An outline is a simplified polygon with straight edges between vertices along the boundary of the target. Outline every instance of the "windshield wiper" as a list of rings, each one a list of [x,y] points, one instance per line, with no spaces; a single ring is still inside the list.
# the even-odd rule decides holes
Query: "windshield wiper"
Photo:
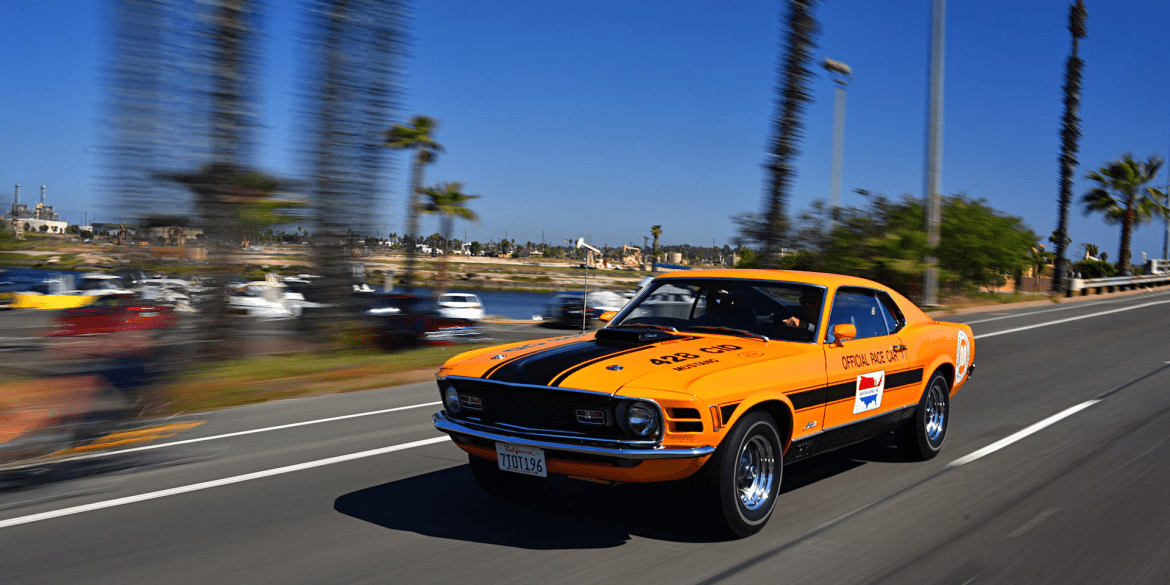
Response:
[[[613,325],[613,329],[622,328],[647,328],[675,333],[678,333],[677,328],[673,327],[651,324],[645,324],[640,323],[636,324],[623,324]]]
[[[694,331],[710,331],[746,337],[757,338],[767,343],[771,340],[767,336],[742,329],[737,329],[724,326],[703,326],[692,326],[687,329]]]

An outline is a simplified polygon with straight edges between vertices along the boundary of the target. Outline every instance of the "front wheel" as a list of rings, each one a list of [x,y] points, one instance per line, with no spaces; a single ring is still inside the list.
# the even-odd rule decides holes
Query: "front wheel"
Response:
[[[767,522],[773,510],[781,482],[783,469],[783,453],[778,431],[772,417],[764,412],[754,412],[745,416],[736,424],[704,467],[703,478],[707,495],[720,509],[724,527],[735,537],[745,537],[757,533]]]
[[[946,436],[949,423],[949,385],[945,376],[941,373],[935,373],[920,400],[913,420],[897,430],[898,448],[908,457],[915,460],[928,460],[934,458],[940,451]]]

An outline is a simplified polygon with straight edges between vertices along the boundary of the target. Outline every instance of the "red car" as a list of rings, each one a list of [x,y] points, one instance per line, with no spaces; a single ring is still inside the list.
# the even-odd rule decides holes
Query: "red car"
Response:
[[[44,336],[59,339],[52,348],[89,357],[113,358],[153,351],[155,335],[161,330],[177,325],[179,317],[171,306],[148,304],[127,295],[107,295],[86,306],[62,311]]]

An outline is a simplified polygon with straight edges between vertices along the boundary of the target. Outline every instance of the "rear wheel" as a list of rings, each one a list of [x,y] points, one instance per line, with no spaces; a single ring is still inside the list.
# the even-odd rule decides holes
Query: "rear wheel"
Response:
[[[497,462],[484,459],[468,454],[469,464],[472,474],[479,486],[494,497],[507,500],[525,498],[534,496],[541,491],[547,481],[547,477],[528,476],[499,469]]]
[[[949,422],[949,386],[945,374],[935,373],[920,400],[913,421],[901,427],[897,432],[898,447],[908,457],[915,460],[928,460],[934,458],[940,451],[945,440]]]
[[[704,467],[702,479],[707,496],[714,505],[716,501],[723,520],[722,525],[733,537],[745,537],[756,533],[763,528],[773,511],[783,472],[783,454],[779,435],[773,418],[765,412],[755,412],[747,415],[736,424]]]

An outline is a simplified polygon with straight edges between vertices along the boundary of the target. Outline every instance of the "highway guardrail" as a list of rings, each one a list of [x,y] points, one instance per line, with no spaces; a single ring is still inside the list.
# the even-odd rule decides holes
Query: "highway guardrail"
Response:
[[[1165,274],[1153,274],[1128,277],[1116,277],[1089,279],[1081,279],[1077,278],[1071,279],[1067,294],[1069,296],[1096,294],[1125,290],[1160,287],[1170,285],[1170,273]]]

